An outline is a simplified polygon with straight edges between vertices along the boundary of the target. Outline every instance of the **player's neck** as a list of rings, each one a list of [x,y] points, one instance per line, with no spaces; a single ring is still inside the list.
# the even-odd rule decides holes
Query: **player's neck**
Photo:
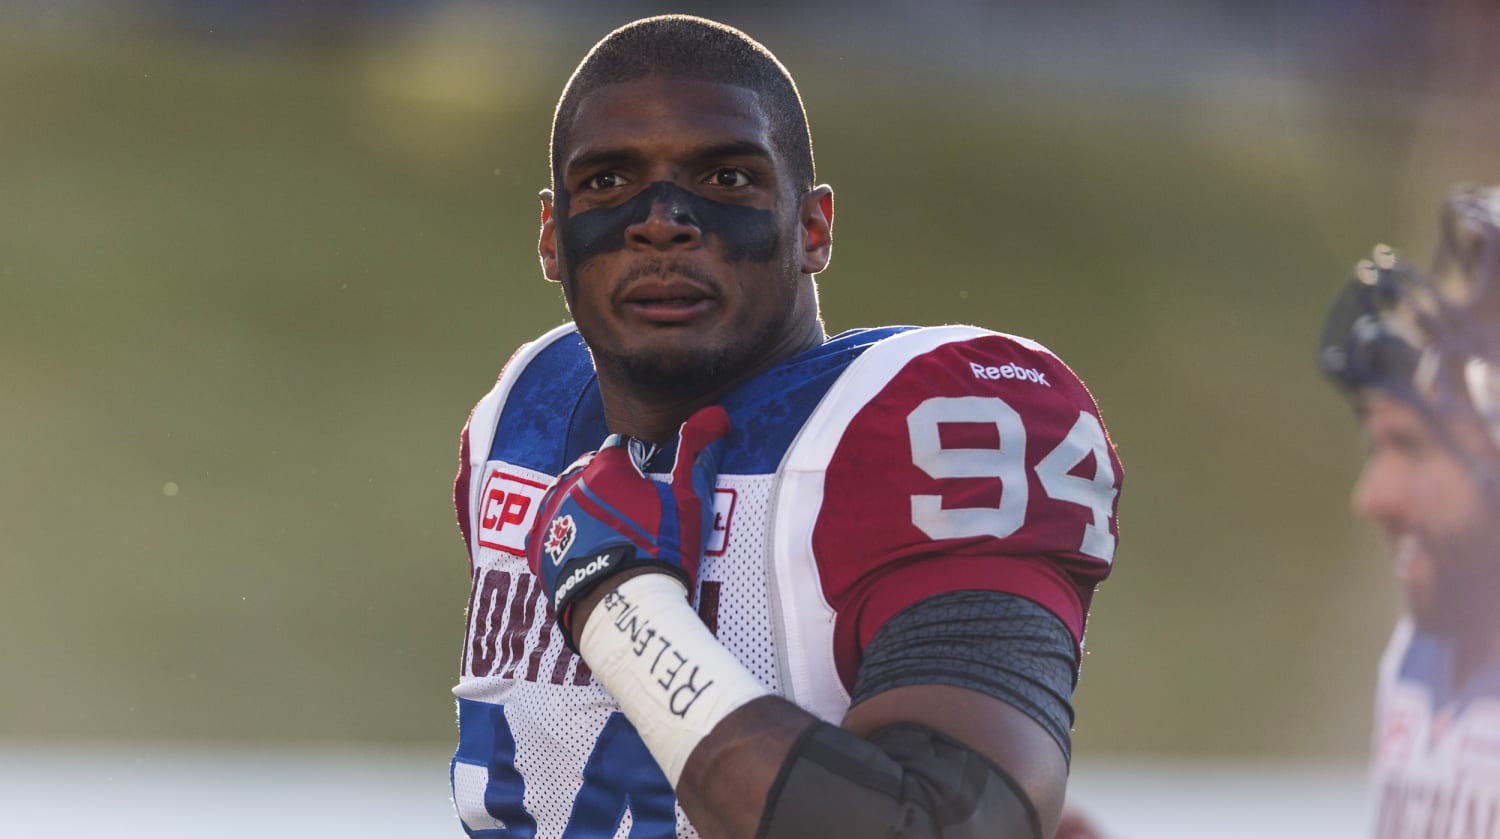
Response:
[[[1488,662],[1500,654],[1500,620],[1487,617],[1461,623],[1451,633],[1453,648],[1453,678],[1456,685],[1462,686],[1486,666]]]
[[[683,422],[696,411],[715,402],[722,393],[716,392],[680,400],[651,400],[635,398],[625,394],[612,398],[606,394],[604,399],[607,428],[612,432],[646,440],[659,444],[667,443],[677,434]]]
[[[818,346],[826,340],[821,320],[808,320],[808,328],[767,353],[759,363],[708,387],[694,390],[648,389],[625,378],[620,371],[601,365],[596,368],[608,431],[663,444],[676,436],[682,424],[696,411],[715,403],[741,385],[788,358]]]
[[[677,435],[682,424],[697,411],[717,402],[731,391],[766,368],[769,363],[707,388],[680,391],[662,390],[649,391],[612,381],[603,369],[599,371],[599,383],[608,431],[662,444],[667,443]]]

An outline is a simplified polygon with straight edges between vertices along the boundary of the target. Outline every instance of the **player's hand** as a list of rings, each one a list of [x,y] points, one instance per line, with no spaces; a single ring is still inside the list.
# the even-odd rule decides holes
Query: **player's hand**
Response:
[[[540,578],[566,639],[573,640],[571,606],[605,579],[628,567],[654,566],[677,577],[689,593],[694,590],[704,539],[711,529],[712,497],[730,418],[720,406],[709,406],[697,412],[681,427],[671,484],[647,478],[642,469],[657,449],[643,440],[611,434],[598,451],[582,456],[563,473],[544,494],[536,522],[527,538],[527,557],[531,570]]]

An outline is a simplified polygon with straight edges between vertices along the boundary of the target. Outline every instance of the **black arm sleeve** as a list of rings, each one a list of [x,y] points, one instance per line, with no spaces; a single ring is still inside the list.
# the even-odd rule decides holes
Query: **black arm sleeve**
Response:
[[[833,839],[837,837],[885,837],[889,839],[1042,839],[1038,814],[1026,794],[1006,772],[966,746],[924,725],[902,723],[884,727],[865,739],[821,721],[799,736],[770,791],[756,839]]]
[[[853,693],[853,705],[890,688],[921,684],[941,684],[974,689],[1007,703],[1028,715],[1054,737],[1067,760],[1071,757],[1072,697],[1077,675],[1077,649],[1066,626],[1042,606],[1019,596],[993,591],[954,591],[924,599],[899,612],[880,629],[865,650]]]
[[[902,723],[882,728],[865,739],[825,722],[807,730],[794,746],[771,789],[758,834],[761,839],[826,839],[837,836],[881,836],[904,839],[1040,839],[1039,816],[1026,794],[1005,771],[965,745],[921,724]],[[878,631],[866,649],[854,690],[854,704],[896,686],[942,684],[977,690],[1021,710],[1053,736],[1066,759],[1070,755],[1071,697],[1077,674],[1076,648],[1067,627],[1043,607],[1015,595],[986,591],[957,591],[926,598],[900,612]]]

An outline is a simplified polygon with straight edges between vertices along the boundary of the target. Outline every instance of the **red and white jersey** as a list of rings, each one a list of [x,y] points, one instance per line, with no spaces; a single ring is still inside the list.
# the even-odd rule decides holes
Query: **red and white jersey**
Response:
[[[1033,341],[966,326],[854,330],[765,371],[720,400],[733,422],[715,493],[715,524],[702,561],[694,604],[715,635],[765,686],[833,724],[845,716],[863,650],[880,627],[901,609],[935,593],[966,589],[1010,592],[1035,601],[1060,618],[1081,648],[1085,618],[1095,584],[1108,574],[1115,547],[1120,466],[1087,388],[1057,357]],[[607,431],[589,355],[571,325],[554,330],[518,352],[470,417],[454,499],[470,553],[473,584],[459,685],[460,744],[453,763],[454,799],[466,829],[474,836],[600,837],[695,836],[661,773],[615,704],[580,659],[566,648],[523,552],[544,487],[578,455],[599,445]],[[664,473],[674,452],[661,454]]]
[[[1500,839],[1500,655],[1493,655],[1460,685],[1455,682],[1453,643],[1439,635],[1418,631],[1408,618],[1399,624],[1381,662],[1372,765],[1373,794],[1372,835],[1379,839]]]

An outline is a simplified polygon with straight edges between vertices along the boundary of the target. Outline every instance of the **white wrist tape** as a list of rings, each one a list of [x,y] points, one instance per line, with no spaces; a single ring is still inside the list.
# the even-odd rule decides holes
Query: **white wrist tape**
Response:
[[[578,643],[579,651],[595,675],[620,706],[675,789],[689,754],[718,722],[745,703],[770,693],[740,661],[717,641],[687,601],[683,585],[670,575],[653,573],[633,577],[605,596],[588,618]]]

